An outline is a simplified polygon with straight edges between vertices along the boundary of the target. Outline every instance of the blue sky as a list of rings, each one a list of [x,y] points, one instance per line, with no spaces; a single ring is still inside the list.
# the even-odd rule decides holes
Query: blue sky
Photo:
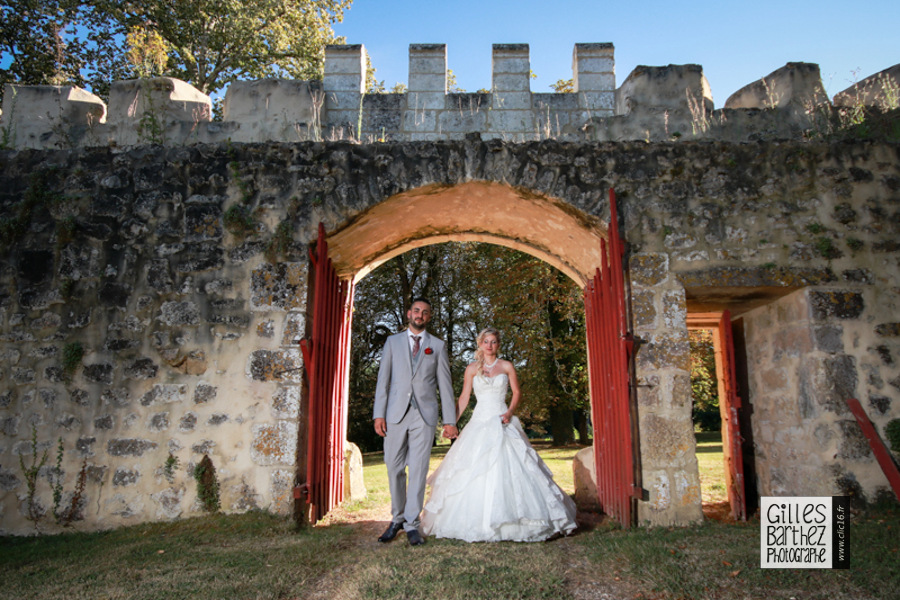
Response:
[[[389,87],[408,79],[408,48],[411,43],[447,43],[448,67],[454,71],[460,87],[469,91],[491,87],[491,49],[493,43],[527,43],[530,47],[533,92],[550,92],[550,83],[572,77],[571,60],[574,43],[612,42],[615,47],[617,88],[637,65],[700,64],[710,84],[716,107],[722,107],[730,94],[792,61],[818,63],[829,97],[862,79],[900,62],[900,0],[848,1],[820,0],[736,2],[732,0],[683,2],[665,1],[610,2],[599,0],[356,0],[334,31],[352,44],[364,44],[380,79]]]

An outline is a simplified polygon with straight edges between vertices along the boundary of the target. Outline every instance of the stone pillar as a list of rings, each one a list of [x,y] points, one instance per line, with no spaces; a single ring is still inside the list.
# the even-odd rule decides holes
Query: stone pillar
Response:
[[[638,411],[641,459],[642,487],[649,492],[649,501],[638,503],[638,522],[656,525],[685,525],[702,519],[701,493],[692,418],[692,402],[690,382],[690,350],[686,319],[687,312],[684,288],[669,270],[669,255],[661,253],[641,253],[630,258],[634,334],[637,340],[635,361],[638,390]]]
[[[579,108],[593,116],[604,117],[613,116],[615,105],[615,72],[614,45],[610,43],[595,43],[585,44],[575,44],[573,52],[572,66],[574,83],[574,88],[578,98]]]
[[[526,137],[533,138],[536,133],[532,105],[532,95],[530,89],[530,69],[529,48],[528,44],[494,44],[493,48],[492,63],[492,108],[488,125],[489,137],[499,137],[520,141]]]
[[[411,44],[409,50],[409,72],[408,91],[406,95],[406,105],[401,126],[404,133],[408,135],[408,140],[436,140],[441,136],[438,127],[438,114],[445,109],[447,84],[447,52],[445,44]]]
[[[326,124],[323,134],[326,140],[358,137],[358,124],[362,107],[361,102],[365,91],[367,54],[363,45],[327,45],[325,51],[324,79],[323,84],[325,95],[325,116],[323,120]]]

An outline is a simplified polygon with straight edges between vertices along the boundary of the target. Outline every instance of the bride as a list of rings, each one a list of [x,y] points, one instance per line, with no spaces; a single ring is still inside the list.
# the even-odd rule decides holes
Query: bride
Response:
[[[495,328],[486,328],[478,334],[475,361],[466,368],[463,389],[458,402],[457,420],[465,409],[474,390],[477,402],[470,421],[448,452],[441,464],[428,480],[432,488],[430,497],[424,508],[422,522],[425,535],[469,541],[543,541],[557,534],[568,534],[576,528],[574,501],[554,483],[550,471],[528,442],[518,419],[513,414],[521,395],[513,363],[498,358],[500,334]],[[505,403],[508,388],[513,390],[509,408]]]

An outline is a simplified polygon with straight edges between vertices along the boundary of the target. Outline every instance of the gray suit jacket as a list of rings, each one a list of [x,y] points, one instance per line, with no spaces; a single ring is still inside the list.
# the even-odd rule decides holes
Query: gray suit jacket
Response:
[[[420,348],[421,355],[414,373],[407,329],[391,336],[386,340],[381,360],[374,401],[373,418],[385,418],[388,423],[398,423],[406,413],[413,393],[423,419],[431,426],[436,426],[438,421],[438,402],[437,393],[439,389],[443,425],[456,425],[455,399],[450,376],[449,359],[446,346],[443,341],[424,332]]]

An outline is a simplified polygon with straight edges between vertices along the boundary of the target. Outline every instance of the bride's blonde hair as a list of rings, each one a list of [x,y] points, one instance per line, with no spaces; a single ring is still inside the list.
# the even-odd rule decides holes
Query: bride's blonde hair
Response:
[[[483,352],[481,348],[481,344],[487,335],[492,335],[496,337],[498,350],[499,348],[501,339],[499,330],[492,327],[487,327],[480,332],[476,338],[475,362],[477,365],[477,375],[484,375],[484,359]]]

